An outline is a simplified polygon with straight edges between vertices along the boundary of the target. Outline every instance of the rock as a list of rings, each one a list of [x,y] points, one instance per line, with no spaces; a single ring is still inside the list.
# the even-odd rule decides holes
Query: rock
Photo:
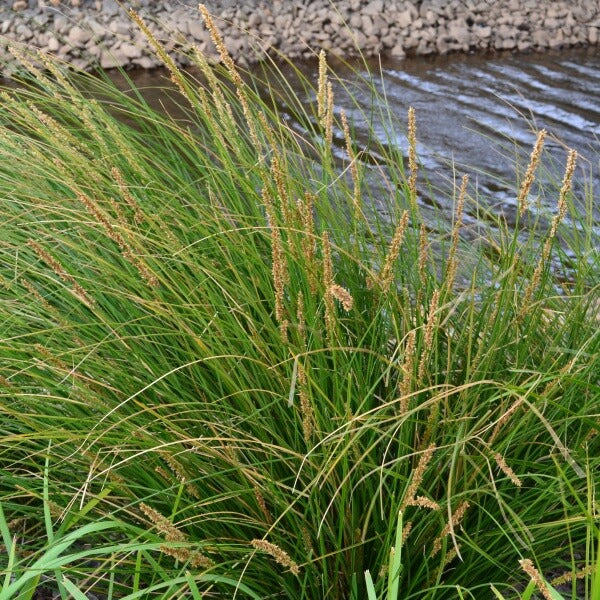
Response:
[[[476,36],[480,39],[485,39],[491,37],[492,33],[492,29],[489,25],[484,27],[477,27],[474,31]]]
[[[75,47],[82,47],[88,41],[92,38],[93,34],[91,31],[83,29],[78,26],[74,26],[69,32],[67,38],[70,44],[71,44]]]
[[[384,4],[383,0],[371,0],[362,10],[363,15],[373,16],[377,16],[383,13],[384,8]]]
[[[549,33],[542,29],[538,29],[532,32],[532,41],[535,47],[542,48],[547,48],[549,44]]]
[[[33,33],[31,29],[26,25],[21,23],[16,27],[15,31],[17,35],[19,40],[25,41],[29,40],[33,37]]]
[[[83,71],[89,69],[89,68],[91,64],[89,60],[82,58],[77,58],[71,61],[71,65],[77,70]]]
[[[448,53],[450,50],[450,46],[447,40],[446,36],[438,36],[438,38],[436,44],[437,51],[440,55],[444,55]]]
[[[106,27],[93,18],[89,18],[87,21],[87,25],[93,34],[97,39],[101,39],[106,35],[107,31]]]
[[[421,39],[418,44],[416,51],[417,55],[426,55],[431,54],[435,51],[433,45],[426,40],[425,39]]]
[[[101,10],[103,15],[109,18],[116,16],[119,12],[119,7],[116,0],[104,0]]]
[[[523,40],[518,42],[517,47],[518,51],[521,52],[525,52],[531,49],[531,42],[528,40]]]
[[[47,47],[50,52],[55,53],[59,50],[60,45],[59,42],[56,37],[52,36],[51,35],[48,39],[47,43]]]
[[[254,11],[250,16],[248,20],[248,24],[249,28],[255,28],[261,25],[262,23],[262,16],[260,12],[258,11]]]
[[[376,31],[374,27],[373,21],[369,15],[363,14],[361,17],[361,28],[364,34],[368,37],[376,35]]]
[[[130,59],[136,58],[140,58],[142,55],[142,50],[136,45],[131,44],[127,43],[122,43],[119,49],[123,54],[125,56]]]
[[[498,37],[504,40],[513,40],[516,38],[517,30],[509,25],[503,24],[498,28],[497,33]]]
[[[135,59],[131,62],[134,64],[144,69],[149,69],[156,68],[159,64],[157,60],[146,56],[142,56],[141,58]]]
[[[412,16],[410,10],[406,10],[399,12],[395,22],[396,26],[402,29],[407,28],[411,25],[412,21]]]
[[[236,60],[249,64],[259,59],[250,49],[260,46],[265,50],[276,49],[292,57],[311,56],[320,48],[327,48],[343,56],[356,53],[357,46],[370,55],[384,50],[396,58],[403,58],[408,50],[423,54],[494,47],[499,49],[526,51],[533,47],[541,49],[600,43],[600,4],[594,0],[556,0],[549,2],[534,0],[347,0],[333,4],[328,0],[308,0],[304,3],[285,0],[258,0],[245,3],[234,0],[209,0],[209,9],[214,13],[225,43]],[[196,7],[197,0],[126,0],[122,3],[118,0],[0,0],[0,33],[6,38],[41,47],[70,61],[80,59],[78,65],[96,56],[106,67],[133,65],[149,68],[156,66],[156,61],[145,56],[149,45],[122,10],[130,6],[138,10],[152,33],[161,41],[180,65],[187,60],[180,51],[195,46],[217,58],[212,42]]]
[[[50,18],[50,15],[47,13],[42,13],[40,14],[35,14],[32,19],[31,24],[35,26],[36,28],[40,29],[44,29]]]
[[[188,22],[188,29],[189,33],[195,40],[200,41],[205,40],[206,30],[202,22],[198,20],[192,20]]]
[[[438,15],[434,12],[431,10],[426,10],[424,15],[423,17],[425,21],[428,25],[435,25],[438,21]]]
[[[54,23],[53,21],[55,31],[62,34],[66,33],[66,32],[69,27],[69,21],[64,15],[60,14],[55,14],[54,17]]]
[[[108,31],[114,34],[119,34],[117,35],[125,36],[129,34],[130,30],[129,24],[119,20],[113,19],[115,20],[111,20],[108,26]]]
[[[245,47],[244,39],[240,37],[229,36],[226,41],[226,47],[229,53],[233,56],[241,56],[242,51]]]
[[[114,50],[108,50],[106,49],[101,52],[100,61],[100,66],[104,69],[111,69],[126,66],[129,61],[127,57],[118,49]]]
[[[406,57],[406,52],[402,43],[401,41],[391,48],[390,53],[391,56],[398,59],[402,59]]]
[[[448,28],[448,35],[459,43],[462,44],[468,44],[470,40],[470,34],[469,29],[465,21],[461,19],[456,19],[456,20],[449,22],[447,26]]]
[[[554,49],[558,49],[562,47],[564,43],[564,36],[562,30],[558,30],[554,35],[550,37],[549,44],[550,48]]]
[[[92,56],[90,57],[98,58],[101,56],[102,48],[94,43],[90,41],[86,46],[86,51],[87,55]]]
[[[362,21],[361,16],[359,13],[356,13],[352,14],[349,20],[349,24],[351,28],[360,28],[362,25]]]

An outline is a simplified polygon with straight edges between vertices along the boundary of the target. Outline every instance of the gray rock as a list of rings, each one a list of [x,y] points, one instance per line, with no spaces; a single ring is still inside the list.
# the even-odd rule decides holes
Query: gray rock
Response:
[[[130,32],[131,26],[129,21],[119,20],[112,20],[109,25],[109,30],[113,33],[118,34],[123,36],[127,36]]]
[[[437,51],[440,55],[444,55],[448,53],[450,50],[450,45],[447,40],[448,39],[444,36],[439,36],[436,43]]]
[[[140,67],[144,69],[150,69],[155,68],[160,65],[157,60],[153,58],[145,56],[140,57],[142,58],[135,59],[131,62],[135,65]]]
[[[71,64],[75,69],[83,71],[89,69],[91,65],[91,61],[87,59],[83,58],[77,58],[73,60],[72,59]]]
[[[474,29],[474,32],[476,36],[480,39],[485,39],[491,37],[492,33],[492,29],[489,25],[484,27],[478,27]]]
[[[93,34],[99,39],[103,38],[107,32],[107,28],[96,20],[92,18],[87,18],[87,25]]]
[[[549,33],[542,29],[538,29],[532,32],[532,41],[534,45],[539,48],[547,48],[549,45]]]
[[[116,0],[104,0],[101,8],[103,15],[106,15],[108,17],[113,17],[119,14],[119,7]]]
[[[102,48],[94,43],[89,41],[87,46],[86,44],[86,53],[90,56],[95,58],[99,58],[100,57],[102,52]]]
[[[15,31],[19,40],[26,41],[30,40],[33,36],[33,31],[26,25],[22,23],[17,25]]]
[[[41,28],[45,27],[48,22],[50,18],[49,14],[45,12],[39,14],[35,14],[32,18],[31,23],[37,28]]]
[[[50,52],[55,53],[59,50],[60,46],[59,42],[56,37],[52,36],[51,35],[48,39],[47,43],[47,47]]]
[[[69,22],[67,17],[61,14],[55,14],[54,17],[54,23],[53,21],[55,31],[59,33],[66,33],[69,27]]]
[[[461,19],[456,20],[452,21],[447,24],[448,30],[448,35],[459,43],[462,44],[468,44],[470,41],[470,34],[469,29],[465,21]]]
[[[382,14],[384,10],[384,4],[383,0],[371,0],[362,10],[363,15],[376,16]]]
[[[368,37],[373,36],[377,34],[377,32],[374,26],[372,18],[366,14],[361,14],[361,28],[364,34]]]
[[[406,52],[402,43],[401,41],[391,48],[390,53],[392,57],[401,59],[406,57]]]
[[[102,51],[100,57],[100,66],[104,69],[110,69],[114,68],[123,67],[128,64],[129,60],[120,50],[121,49],[111,50],[106,49]]]
[[[206,34],[206,29],[203,24],[200,20],[192,20],[188,22],[188,29],[189,33],[195,40],[200,41],[205,40]]]
[[[531,42],[528,40],[522,40],[518,42],[517,47],[518,51],[521,52],[525,52],[531,48]]]
[[[69,32],[67,39],[74,47],[81,47],[92,38],[93,34],[91,31],[83,29],[78,26],[74,26]]]
[[[122,43],[119,49],[127,58],[131,59],[136,58],[140,58],[142,55],[142,50],[136,45],[131,44],[127,43]]]

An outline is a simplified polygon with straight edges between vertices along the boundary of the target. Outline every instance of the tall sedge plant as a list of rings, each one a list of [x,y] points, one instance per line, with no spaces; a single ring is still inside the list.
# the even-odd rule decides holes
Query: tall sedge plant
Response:
[[[260,83],[239,72],[206,9],[201,11],[223,62],[213,69],[197,51],[198,81],[178,70],[154,39],[181,94],[182,119],[154,112],[137,93],[120,92],[105,78],[70,72],[46,58],[44,73],[25,55],[19,90],[4,93],[0,122],[0,410],[2,414],[0,454],[4,590],[32,593],[43,582],[77,598],[89,591],[109,597],[344,598],[439,598],[533,595],[555,576],[584,582],[584,597],[597,600],[597,497],[599,368],[597,231],[575,205],[593,208],[594,195],[574,200],[570,181],[578,175],[576,153],[567,154],[564,180],[544,192],[556,197],[557,209],[545,229],[540,218],[525,237],[498,219],[487,237],[464,243],[465,216],[483,209],[466,176],[457,187],[451,226],[424,220],[418,201],[423,174],[416,151],[418,113],[409,111],[409,157],[382,142],[376,153],[389,195],[375,194],[348,116],[335,112],[335,92],[341,86],[322,53],[314,82],[303,81],[314,102],[291,95],[284,81],[259,94]],[[527,215],[529,183],[544,163],[542,133],[514,202]],[[305,133],[292,132],[279,108],[281,101],[306,121]]]

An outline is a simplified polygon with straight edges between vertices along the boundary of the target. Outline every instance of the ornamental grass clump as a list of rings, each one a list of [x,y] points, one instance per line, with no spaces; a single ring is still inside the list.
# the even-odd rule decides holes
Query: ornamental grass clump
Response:
[[[213,69],[196,51],[199,80],[166,64],[181,94],[181,119],[154,112],[134,88],[120,93],[107,78],[66,71],[47,61],[50,74],[36,80],[30,56],[16,91],[5,93],[0,120],[0,529],[2,536],[0,598],[31,598],[37,588],[58,589],[62,597],[153,598],[210,598],[370,599],[519,597],[524,590],[550,593],[552,573],[583,586],[585,598],[598,600],[598,498],[600,373],[598,228],[590,221],[595,197],[575,197],[569,181],[580,176],[574,151],[565,155],[565,178],[543,191],[557,203],[554,218],[525,199],[536,171],[545,168],[541,138],[516,198],[525,221],[511,230],[499,214],[485,236],[472,229],[468,244],[462,236],[470,216],[487,210],[466,176],[459,175],[453,214],[434,223],[421,215],[417,111],[409,111],[409,158],[387,144],[362,149],[351,137],[352,122],[334,107],[336,78],[322,53],[314,84],[306,80],[307,98],[274,84],[265,95],[256,81],[238,72],[206,10],[202,10],[224,65]],[[377,158],[382,188],[373,189],[366,152]],[[291,129],[279,105],[303,119],[303,133]]]

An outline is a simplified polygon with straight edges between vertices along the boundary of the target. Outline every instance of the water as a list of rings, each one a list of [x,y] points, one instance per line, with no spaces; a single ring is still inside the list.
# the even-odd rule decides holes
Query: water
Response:
[[[335,71],[352,91],[352,99],[340,84],[335,86],[336,110],[344,109],[353,125],[358,147],[370,149],[363,156],[378,159],[369,137],[374,133],[381,142],[399,147],[407,156],[405,124],[408,106],[416,108],[419,159],[431,185],[420,184],[419,200],[425,208],[434,206],[443,212],[452,210],[452,188],[463,173],[468,173],[476,200],[492,211],[502,211],[509,223],[514,219],[517,190],[516,168],[523,174],[539,128],[548,129],[546,165],[549,169],[540,175],[543,179],[561,181],[568,148],[575,148],[580,155],[574,185],[576,197],[583,198],[591,188],[594,198],[600,197],[600,54],[596,48],[566,50],[554,53],[475,55],[456,54],[443,57],[416,57],[401,61],[369,61],[368,67],[357,61],[350,65],[334,64]],[[163,71],[135,71],[128,74],[151,105],[177,116],[176,102],[165,90],[169,80]],[[378,119],[382,106],[373,106],[373,93],[361,80],[370,76],[396,122],[391,139],[390,128]],[[280,67],[298,97],[306,97],[306,92],[292,68]],[[292,128],[303,131],[303,124],[282,103],[279,107]],[[300,64],[300,70],[314,83],[317,78],[317,65],[314,61]],[[373,189],[381,185],[381,172],[373,169],[366,182]],[[555,207],[556,197],[543,197],[540,202],[549,210]],[[345,159],[343,138],[337,138],[339,160]],[[593,207],[595,223],[600,223],[600,201]],[[121,87],[128,86],[117,73],[113,80]]]
[[[420,202],[450,211],[452,198],[448,191],[463,172],[469,173],[478,200],[490,208],[502,210],[509,221],[514,217],[517,180],[514,168],[524,171],[538,129],[547,128],[549,135],[546,143],[548,171],[542,177],[561,181],[568,146],[576,149],[581,156],[574,187],[577,194],[583,196],[583,190],[592,186],[597,198],[600,187],[598,158],[600,154],[600,55],[594,47],[542,54],[454,55],[442,57],[417,57],[401,61],[369,61],[368,67],[378,92],[387,99],[389,110],[399,120],[393,138],[389,140],[389,129],[377,119],[377,110],[372,111],[373,95],[359,79],[370,76],[362,63],[334,65],[337,74],[351,86],[354,99],[359,101],[359,108],[341,86],[336,86],[336,110],[344,109],[353,123],[358,145],[368,145],[369,127],[363,113],[373,112],[372,128],[382,142],[398,145],[406,156],[407,146],[404,123],[409,105],[416,109],[420,160],[433,186],[420,189]],[[160,72],[133,72],[132,77],[152,105],[159,108],[165,103],[165,74]],[[281,68],[301,98],[305,93],[292,69]],[[313,61],[299,66],[305,75],[315,82],[318,67]],[[302,132],[303,125],[291,113],[286,115],[291,126]],[[543,198],[549,209],[556,198]],[[340,159],[343,155],[343,143],[338,139]],[[286,108],[283,103],[280,108],[285,114]]]

